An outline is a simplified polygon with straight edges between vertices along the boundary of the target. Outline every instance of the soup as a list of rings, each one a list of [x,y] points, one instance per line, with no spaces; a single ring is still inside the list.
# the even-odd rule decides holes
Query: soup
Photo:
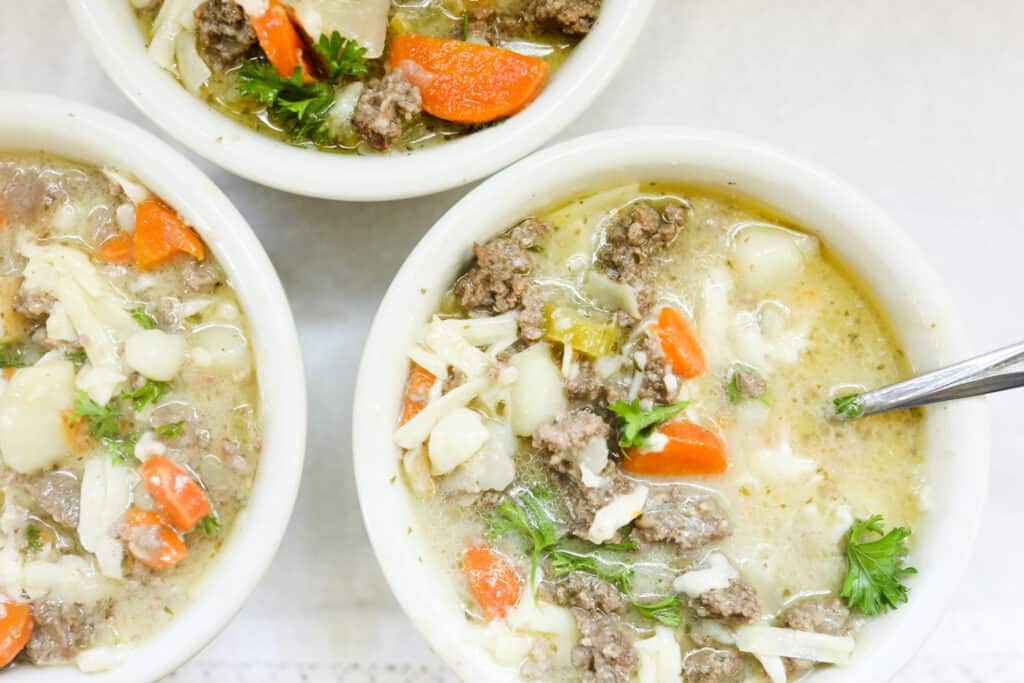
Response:
[[[343,3],[321,0],[132,0],[153,60],[175,75],[188,90],[230,117],[275,138],[323,150],[364,154],[389,150],[408,151],[461,136],[498,123],[527,106],[540,93],[550,75],[598,20],[601,0],[361,0]]]
[[[197,234],[169,207],[127,174],[36,154],[0,153],[0,365],[0,451],[3,505],[0,521],[1,665],[76,665],[86,672],[116,667],[126,647],[166,625],[192,599],[193,589],[215,558],[236,516],[246,504],[260,453],[259,404],[246,318],[224,272]]]
[[[829,419],[862,388],[900,380],[910,371],[899,344],[867,291],[818,237],[756,201],[711,187],[635,184],[595,193],[527,218],[475,250],[472,265],[450,288],[410,354],[411,368],[394,441],[402,448],[402,476],[415,497],[419,526],[437,562],[461,594],[467,618],[479,625],[479,645],[525,680],[639,681],[709,683],[795,680],[822,666],[846,662],[863,621],[907,601],[907,537],[920,516],[925,479],[922,414],[913,410],[848,422]]]

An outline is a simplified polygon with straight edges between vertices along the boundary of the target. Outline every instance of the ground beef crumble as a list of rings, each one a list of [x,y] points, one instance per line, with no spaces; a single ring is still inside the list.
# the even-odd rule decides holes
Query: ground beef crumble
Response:
[[[25,655],[33,664],[42,665],[71,659],[82,649],[88,646],[91,640],[94,628],[93,616],[80,604],[67,604],[54,600],[45,600],[31,604],[31,610],[34,626],[30,639],[25,649]]]
[[[595,437],[607,440],[611,432],[610,426],[597,415],[587,410],[576,410],[562,415],[550,422],[539,425],[534,431],[532,439],[533,447],[548,455],[548,464],[554,469],[569,475],[576,469],[576,455]]]
[[[835,636],[845,635],[849,631],[850,612],[842,600],[834,596],[817,596],[804,599],[790,606],[779,615],[779,622],[783,627]],[[791,676],[796,677],[804,674],[814,667],[814,662],[800,659],[784,658],[787,672]]]
[[[577,571],[569,574],[556,582],[544,582],[543,587],[549,600],[561,606],[593,610],[600,610],[608,614],[621,612],[625,610],[628,604],[620,592],[610,584],[591,574]]]
[[[614,619],[600,611],[577,608],[573,608],[572,612],[580,632],[580,636],[571,654],[572,664],[580,671],[582,683],[629,683],[639,666],[639,660],[629,640],[617,626]]]
[[[564,381],[563,385],[570,400],[576,402],[591,404],[604,408],[618,400],[626,398],[628,391],[626,387],[609,381],[603,380],[596,375],[591,364],[585,363],[580,366],[578,374],[574,377]]]
[[[352,127],[370,146],[379,151],[385,150],[401,136],[403,124],[412,120],[422,112],[422,99],[419,89],[411,83],[401,69],[394,69],[382,78],[371,80],[359,97],[352,119]]]
[[[685,486],[674,485],[654,487],[649,494],[642,514],[634,523],[633,538],[645,542],[675,542],[681,550],[695,550],[709,543],[723,539],[731,534],[731,526],[724,512],[714,499],[702,494],[696,494]]]
[[[599,17],[601,6],[600,0],[533,0],[527,8],[526,14],[530,21],[543,26],[549,26],[571,36],[580,36],[588,34]]]
[[[687,683],[740,683],[744,677],[744,669],[741,657],[735,650],[721,650],[710,648],[702,648],[689,652],[686,656],[683,663],[683,672]]]
[[[217,70],[222,71],[238,63],[257,44],[257,36],[242,7],[232,0],[208,0],[195,8],[194,14],[197,30],[198,45],[201,53],[209,65]]]
[[[709,590],[694,598],[690,598],[689,605],[699,617],[721,619],[746,622],[757,618],[760,614],[760,604],[755,590],[748,584],[740,580],[734,580],[725,588]]]

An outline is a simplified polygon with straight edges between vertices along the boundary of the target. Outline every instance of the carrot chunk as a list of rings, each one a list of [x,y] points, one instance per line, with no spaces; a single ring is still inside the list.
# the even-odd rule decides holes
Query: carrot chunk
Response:
[[[628,451],[628,458],[623,459],[622,465],[625,470],[637,474],[660,476],[679,476],[719,474],[725,472],[728,462],[725,446],[715,434],[700,426],[690,422],[679,421],[664,424],[657,431],[667,438],[667,443],[660,451],[642,452],[640,448],[634,447]]]
[[[33,631],[33,623],[30,608],[27,604],[3,603],[0,607],[0,667],[7,665],[17,656],[26,645]]]
[[[394,38],[388,57],[391,68],[401,68],[412,83],[420,90],[424,111],[441,119],[468,124],[487,123],[516,113],[530,103],[541,91],[549,71],[548,62],[504,49],[456,40],[405,34]]]
[[[417,415],[427,404],[430,390],[436,380],[435,376],[420,365],[413,363],[409,374],[403,398],[403,405],[399,425],[404,424]]]
[[[132,508],[125,514],[125,528],[123,533],[129,552],[142,564],[155,569],[163,569],[183,561],[187,556],[187,548],[181,536],[154,511]]]
[[[205,247],[196,233],[181,220],[175,212],[158,200],[148,198],[136,206],[135,233],[133,243],[136,266],[141,270],[151,269],[163,264],[178,253],[186,253],[198,260],[205,260]]]
[[[107,263],[123,265],[129,264],[133,261],[134,249],[134,241],[131,235],[124,233],[120,233],[105,240],[96,251],[95,255],[97,260]]]
[[[705,358],[699,342],[690,324],[673,308],[667,306],[661,309],[657,323],[651,329],[658,339],[667,360],[673,372],[686,379],[697,377],[705,371]]]
[[[211,505],[206,494],[197,482],[183,469],[163,456],[152,456],[139,467],[139,473],[146,489],[174,527],[183,532],[191,531],[199,522],[211,512]]]
[[[250,16],[250,21],[255,31],[260,46],[280,76],[287,78],[292,77],[296,68],[302,69],[303,82],[313,82],[312,70],[304,55],[304,43],[287,10],[278,0],[270,0],[266,10],[261,16]]]
[[[502,557],[488,547],[480,545],[471,547],[465,550],[462,557],[463,566],[468,582],[473,593],[488,619],[492,620],[504,618],[509,610],[517,604],[521,593],[521,584],[514,570]]]

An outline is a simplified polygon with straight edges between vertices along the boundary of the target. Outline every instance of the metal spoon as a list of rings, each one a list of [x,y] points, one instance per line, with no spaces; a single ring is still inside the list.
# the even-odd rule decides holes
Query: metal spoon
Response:
[[[942,368],[893,384],[866,392],[834,399],[834,419],[844,421],[886,412],[997,392],[1017,387],[1024,386],[1024,367],[1016,367],[1024,361],[1024,341]]]

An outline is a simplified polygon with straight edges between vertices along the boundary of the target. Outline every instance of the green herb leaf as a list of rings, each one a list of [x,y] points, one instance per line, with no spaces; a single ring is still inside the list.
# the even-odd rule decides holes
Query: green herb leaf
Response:
[[[672,405],[657,407],[647,411],[641,411],[639,399],[628,402],[620,399],[610,405],[608,409],[620,416],[619,437],[619,444],[624,450],[631,447],[645,445],[657,427],[679,413],[687,407],[688,401],[683,401]]]
[[[575,571],[579,571],[591,574],[609,583],[622,593],[629,594],[634,571],[630,563],[616,560],[589,553],[557,548],[548,553],[552,569],[555,576],[564,576]]]
[[[131,391],[123,391],[120,396],[121,400],[128,400],[133,402],[133,407],[136,412],[140,412],[150,403],[154,403],[157,401],[169,391],[169,383],[157,381],[147,379],[143,385],[136,389]]]
[[[203,518],[198,524],[196,528],[201,530],[208,536],[215,536],[221,531],[221,523],[211,514]]]
[[[678,595],[673,595],[652,603],[642,603],[631,597],[630,602],[639,614],[645,618],[659,622],[672,628],[679,627],[682,620],[680,599]]]
[[[24,350],[20,348],[14,347],[4,344],[0,344],[0,367],[10,367],[17,368],[24,367],[28,364],[24,356]]]
[[[139,438],[133,434],[128,435],[101,439],[114,464],[127,464],[130,458],[134,458],[134,448]]]
[[[490,538],[499,538],[513,531],[520,533],[530,541],[530,551],[532,556],[530,580],[531,586],[535,584],[536,572],[541,554],[558,542],[558,530],[554,519],[542,502],[547,500],[550,494],[537,487],[522,492],[515,496],[507,498],[496,506],[496,510],[490,521]]]
[[[314,45],[314,49],[323,61],[326,68],[328,80],[335,81],[344,76],[354,77],[366,74],[368,69],[364,56],[367,50],[355,41],[343,37],[337,30],[329,36],[321,34],[318,42]]]
[[[71,351],[70,351],[65,354],[68,361],[72,362],[77,368],[81,368],[88,360],[88,356],[84,348],[77,348]]]
[[[855,521],[850,529],[847,540],[847,551],[848,567],[841,593],[850,608],[861,610],[866,616],[873,616],[908,601],[908,589],[900,580],[905,576],[917,573],[915,568],[903,566],[908,551],[904,540],[912,534],[908,527],[897,527],[885,533],[882,524],[882,515],[873,515],[867,519]],[[872,541],[862,541],[862,537],[866,532],[879,537]]]
[[[164,424],[156,428],[157,434],[163,438],[170,440],[177,440],[181,435],[184,421],[179,421],[177,422]]]
[[[40,531],[36,525],[30,522],[25,528],[26,544],[27,553],[31,555],[37,554],[43,550],[43,543],[41,539]]]
[[[469,37],[469,22],[470,16],[468,10],[464,10],[462,16],[462,40],[467,41]]]
[[[245,62],[238,73],[238,89],[242,95],[254,97],[266,106],[271,118],[289,134],[293,140],[309,140],[323,144],[331,144],[332,138],[328,123],[328,114],[334,103],[334,90],[330,83],[322,81],[303,83],[302,69],[297,66],[291,78],[281,78],[273,66],[265,62]]]
[[[130,311],[131,317],[144,329],[154,329],[158,328],[158,321],[146,311],[145,307],[141,306]]]
[[[75,393],[73,401],[73,418],[84,418],[90,430],[96,438],[107,439],[120,437],[120,412],[116,403],[112,401],[104,405],[100,405],[95,401],[84,391],[79,390]]]
[[[864,412],[864,407],[859,394],[852,394],[836,398],[833,402],[836,415],[845,417],[851,419],[859,417]]]

